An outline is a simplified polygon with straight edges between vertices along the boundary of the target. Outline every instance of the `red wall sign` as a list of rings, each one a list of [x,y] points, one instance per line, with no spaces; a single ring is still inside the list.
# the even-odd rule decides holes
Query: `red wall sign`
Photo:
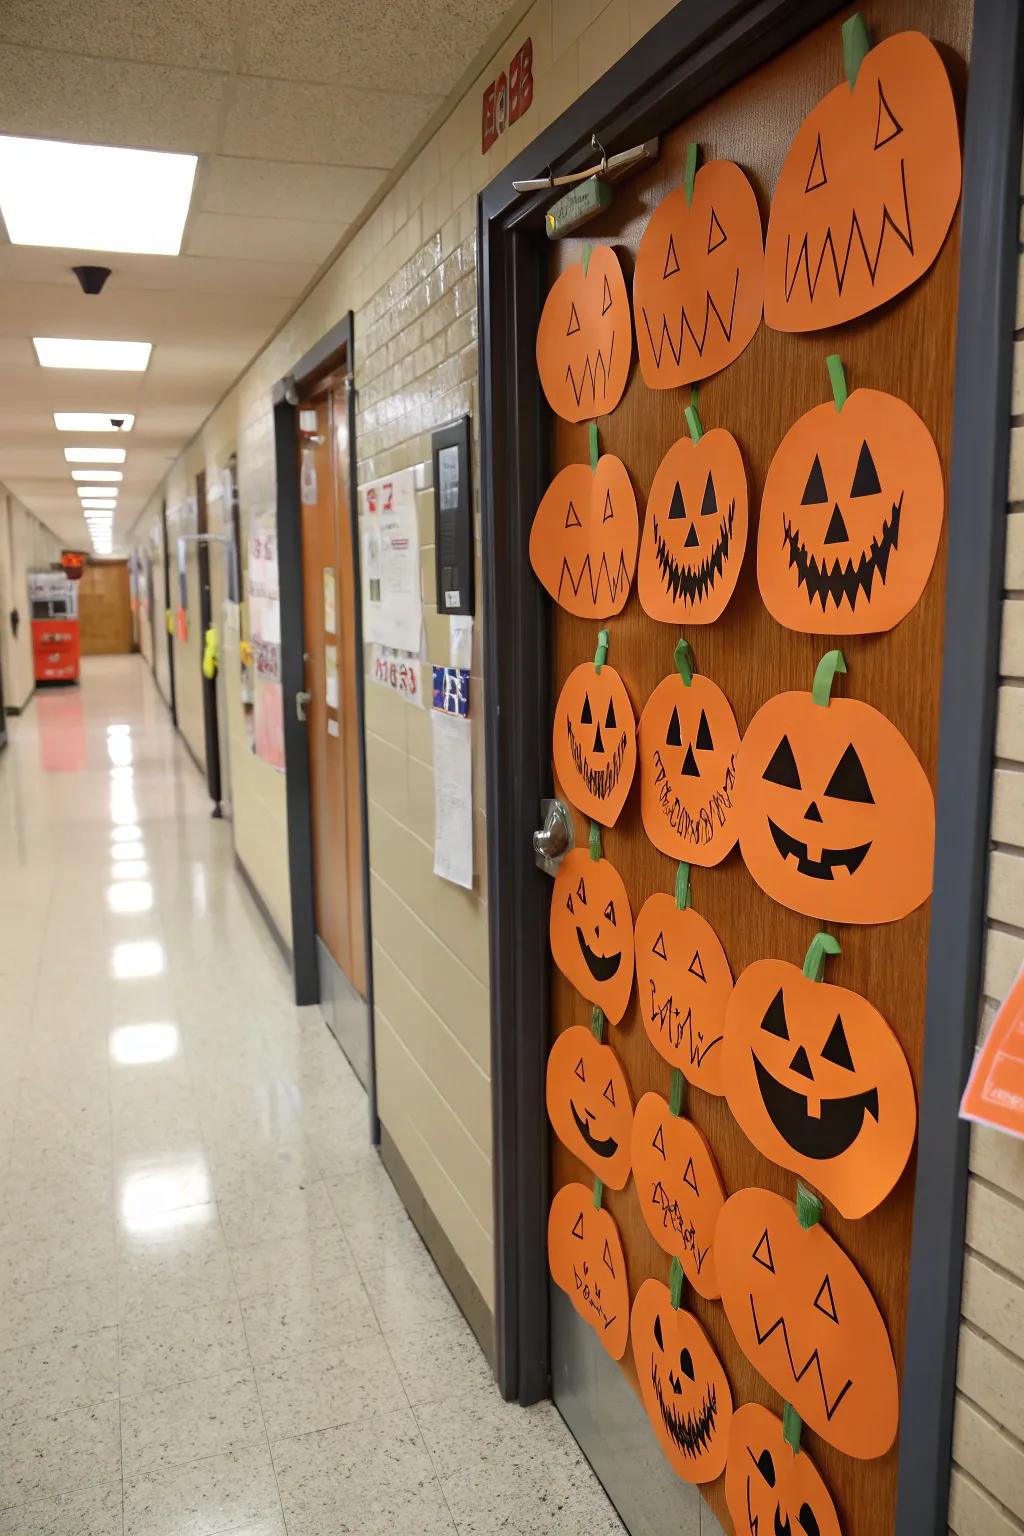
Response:
[[[532,102],[534,89],[532,70],[533,51],[532,39],[528,38],[510,61],[507,72],[503,71],[484,90],[482,100],[482,153],[487,153],[508,125],[523,116]]]

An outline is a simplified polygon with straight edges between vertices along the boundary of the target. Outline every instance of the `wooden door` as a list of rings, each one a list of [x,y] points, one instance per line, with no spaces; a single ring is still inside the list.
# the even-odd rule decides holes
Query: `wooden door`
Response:
[[[128,565],[124,560],[87,562],[78,586],[78,606],[80,647],[82,656],[129,653],[134,649]]]
[[[363,839],[360,793],[360,743],[357,702],[358,639],[355,627],[355,568],[351,513],[347,391],[344,382],[331,381],[300,408],[300,464],[305,652],[312,823],[316,933],[338,967],[363,999],[367,992],[363,898]]]
[[[831,398],[825,355],[839,352],[850,384],[887,390],[912,404],[936,438],[948,486],[959,241],[958,222],[924,279],[887,306],[836,330],[794,336],[762,327],[736,362],[699,386],[699,408],[705,430],[726,426],[742,447],[750,493],[751,531],[738,587],[720,620],[685,630],[698,671],[712,677],[731,701],[741,733],[761,704],[785,689],[809,689],[820,656],[838,644],[850,673],[836,691],[874,704],[904,733],[934,783],[942,661],[945,537],[922,600],[897,629],[877,637],[806,636],[783,628],[768,614],[757,588],[755,547],[759,499],[770,461],[785,433],[805,411]],[[657,166],[618,190],[612,207],[586,229],[585,240],[614,244],[631,278],[639,239],[662,196],[682,184],[686,144],[696,140],[703,160],[734,159],[752,179],[766,228],[770,196],[795,130],[808,112],[842,76],[840,29],[844,11],[664,137]],[[920,1086],[930,904],[897,923],[861,927],[827,924],[843,946],[828,978],[869,998],[894,1027]],[[799,965],[819,924],[774,903],[755,885],[736,849],[714,869],[692,868],[692,903],[720,935],[736,978],[753,961],[776,956]],[[594,656],[598,627],[610,630],[609,662],[623,677],[638,716],[659,681],[673,673],[673,650],[681,630],[646,617],[634,586],[623,612],[602,626],[553,610],[553,701],[571,669]],[[914,1157],[894,1191],[875,1212],[850,1222],[826,1204],[826,1228],[861,1269],[888,1325],[901,1383],[914,1189]],[[652,392],[635,366],[619,408],[599,420],[600,451],[620,456],[630,473],[643,520],[647,493],[665,451],[686,431],[689,388]],[[894,1527],[897,1448],[874,1460],[852,1460],[805,1427],[803,1440],[833,1493],[845,1536],[880,1536]],[[796,1178],[754,1151],[720,1098],[689,1088],[686,1112],[705,1134],[716,1155],[727,1194],[754,1185],[794,1198]],[[916,27],[940,43],[962,107],[970,40],[970,7],[957,0],[907,0],[859,7],[876,38]],[[645,837],[636,785],[615,827],[603,833],[603,852],[623,877],[635,916],[650,894],[674,889],[676,866]],[[759,1401],[781,1416],[784,1402],[750,1365],[735,1341],[719,1301],[704,1301],[688,1286],[686,1305],[699,1317],[725,1366],[736,1405]],[[651,1275],[668,1283],[670,1262],[645,1226],[632,1178],[622,1191],[605,1190],[604,1199],[622,1234],[632,1296]],[[669,1097],[670,1069],[647,1039],[635,986],[624,1020],[605,1032],[624,1064],[635,1101],[648,1090]],[[551,474],[569,463],[588,463],[588,427],[550,418]],[[555,970],[552,1003],[554,1033],[592,1022],[590,1005]],[[593,1180],[583,1165],[552,1136],[553,1186]],[[582,237],[551,243],[549,280],[581,256]],[[614,1455],[616,1425],[602,1425],[603,1438],[587,1448],[601,1475],[601,1454]],[[701,1490],[728,1530],[723,1481]],[[575,813],[576,846],[587,847],[588,824]],[[628,1347],[621,1367],[636,1392],[636,1373]],[[580,1405],[566,1404],[570,1424]],[[680,1511],[690,1502],[681,1484]]]

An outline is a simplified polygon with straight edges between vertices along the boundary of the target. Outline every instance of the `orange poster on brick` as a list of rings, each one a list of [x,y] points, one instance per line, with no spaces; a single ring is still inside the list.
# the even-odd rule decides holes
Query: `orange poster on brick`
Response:
[[[983,1046],[976,1056],[961,1103],[960,1113],[962,1118],[982,1123],[1024,1139],[1024,967],[998,1012]]]

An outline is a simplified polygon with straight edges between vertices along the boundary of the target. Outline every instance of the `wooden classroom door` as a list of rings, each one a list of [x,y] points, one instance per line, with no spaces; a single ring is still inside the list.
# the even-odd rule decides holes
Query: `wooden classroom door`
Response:
[[[646,616],[634,586],[620,614],[600,623],[575,617],[553,604],[553,702],[573,669],[594,659],[599,628],[609,631],[608,665],[621,674],[637,718],[659,682],[675,673],[674,648],[682,633],[692,646],[695,668],[725,691],[741,734],[759,707],[780,691],[809,690],[820,658],[841,646],[849,672],[834,691],[874,704],[904,734],[934,784],[942,662],[945,534],[922,598],[897,628],[878,636],[806,635],[783,627],[768,613],[757,586],[757,514],[768,468],[783,437],[802,414],[832,398],[826,355],[840,354],[850,388],[882,389],[910,403],[934,436],[948,486],[960,215],[928,274],[893,301],[837,329],[794,335],[761,327],[740,357],[698,387],[703,431],[726,427],[740,444],[749,488],[750,532],[737,588],[721,616],[711,623],[676,626]],[[698,143],[701,163],[722,159],[739,163],[754,186],[764,227],[784,157],[802,120],[842,76],[843,11],[663,137],[657,164],[616,190],[613,204],[578,237],[550,242],[548,283],[580,259],[584,243],[613,245],[631,282],[640,239],[663,196],[683,185],[687,143]],[[628,1424],[617,1416],[607,1370],[620,1371],[635,1394],[641,1387],[628,1343],[620,1367],[611,1366],[592,1333],[553,1289],[553,1396],[637,1536],[667,1536],[715,1528],[686,1484],[674,1478],[638,1405]],[[930,906],[927,902],[901,921],[874,926],[827,925],[842,946],[827,979],[868,997],[897,1033],[919,1088]],[[776,904],[756,886],[736,847],[714,868],[691,867],[690,898],[721,939],[734,978],[754,961],[775,957],[800,966],[815,931],[826,925]],[[888,1328],[901,1383],[914,1190],[914,1156],[888,1199],[854,1222],[826,1203],[825,1225],[866,1279]],[[690,437],[684,415],[690,387],[650,390],[634,363],[622,402],[598,421],[600,452],[622,459],[636,494],[641,523],[655,472],[674,441]],[[868,1460],[852,1460],[805,1426],[802,1441],[832,1492],[845,1536],[880,1536],[894,1527],[897,1448]],[[688,1085],[685,1111],[713,1149],[726,1195],[753,1185],[795,1197],[796,1178],[754,1150],[720,1097]],[[903,0],[859,6],[875,39],[914,27],[938,42],[962,113],[970,39],[970,7],[961,0]],[[676,890],[677,865],[645,835],[637,781],[614,827],[602,831],[603,854],[626,884],[634,922],[647,897]],[[665,1001],[635,984],[622,1022],[603,1030],[624,1068],[635,1103],[649,1090],[669,1099],[670,1067],[651,1041],[666,1024]],[[670,1258],[653,1237],[639,1202],[654,1197],[631,1174],[621,1190],[604,1185],[603,1202],[621,1232],[631,1298],[649,1276],[669,1284]],[[725,1369],[735,1405],[759,1402],[781,1417],[784,1404],[740,1350],[719,1300],[703,1300],[688,1283],[684,1305],[698,1317]],[[612,901],[595,868],[589,902],[601,895],[590,942],[599,956],[613,954],[631,917]],[[552,476],[566,465],[589,463],[587,422],[573,425],[549,413]],[[553,1034],[592,1025],[592,1006],[553,968]],[[553,1186],[593,1182],[593,1174],[552,1134],[550,1145]],[[711,734],[676,743],[683,774],[716,760]],[[603,1073],[581,1105],[588,1129],[601,1138]],[[700,1491],[727,1531],[732,1529],[720,1476]],[[574,811],[575,847],[587,854],[590,823]],[[593,689],[591,732],[607,725]],[[728,215],[708,239],[728,239]],[[569,807],[572,796],[556,781],[558,797]],[[707,795],[728,791],[723,779]]]
[[[129,653],[133,650],[129,573],[127,562],[121,559],[86,563],[78,587],[79,639],[82,656]]]

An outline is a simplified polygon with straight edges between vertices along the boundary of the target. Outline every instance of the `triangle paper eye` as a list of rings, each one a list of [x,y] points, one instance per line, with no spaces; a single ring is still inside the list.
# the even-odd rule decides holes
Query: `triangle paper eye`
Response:
[[[595,1208],[592,1191],[580,1183],[569,1183],[556,1192],[550,1208],[548,1223],[548,1253],[550,1273],[555,1282],[567,1294],[578,1314],[596,1333],[604,1349],[614,1360],[621,1360],[628,1340],[630,1304],[627,1269],[619,1231],[612,1215],[604,1208]]]
[[[645,1222],[661,1249],[679,1259],[687,1280],[702,1297],[710,1300],[720,1294],[716,1276],[713,1246],[714,1229],[725,1199],[720,1176],[711,1149],[698,1128],[687,1118],[672,1115],[668,1104],[658,1093],[646,1093],[639,1099],[634,1115],[631,1144],[631,1159],[637,1195]]]
[[[584,816],[612,827],[620,814],[632,784],[636,763],[635,717],[626,689],[618,673],[605,663],[599,673],[591,661],[574,668],[564,684],[554,713],[553,754],[556,777],[569,800]]]
[[[781,625],[801,632],[838,635],[876,633],[891,629],[914,608],[928,581],[939,543],[944,505],[944,484],[938,452],[926,425],[904,401],[879,391],[858,388],[838,410],[832,402],[815,407],[799,419],[783,439],[769,469],[763,493],[758,536],[758,580],[765,605]],[[641,601],[643,597],[644,563],[641,554]]]
[[[553,888],[549,924],[550,947],[555,964],[581,995],[604,1012],[610,1024],[617,1024],[624,1014],[632,988],[634,961],[632,916],[627,891],[616,869],[605,859],[593,860],[586,849],[574,849],[563,857]]]
[[[639,242],[633,288],[633,299],[640,366],[645,383],[652,389],[666,389],[709,377],[734,361],[751,341],[761,321],[764,277],[763,234],[756,197],[744,171],[730,161],[711,161],[697,170],[689,204],[683,187],[670,192],[655,209]]]
[[[542,388],[553,412],[571,422],[585,421],[613,411],[626,388],[632,353],[632,315],[621,266],[615,252],[609,246],[595,246],[586,261],[573,264],[558,276],[545,301],[537,333],[536,356]]]
[[[630,1169],[630,1141],[633,1113],[632,1097],[624,1068],[611,1046],[598,1042],[589,1028],[572,1026],[557,1037],[549,1055],[546,1078],[546,1105],[551,1124],[557,1139],[603,1182],[613,1189],[622,1189],[628,1181]]]
[[[712,428],[694,442],[689,437],[676,440],[660,463],[650,490],[639,560],[638,587],[641,604],[650,617],[669,624],[711,623],[721,616],[736,587],[746,546],[748,529],[748,500],[746,474],[737,440],[723,428]]]
[[[611,455],[602,455],[594,471],[584,464],[569,464],[558,473],[542,499],[532,525],[529,548],[532,569],[550,596],[566,611],[580,618],[601,619],[617,615],[626,603],[635,568],[639,538],[639,520],[636,501],[629,475],[621,461]]]
[[[643,1403],[658,1443],[677,1476],[692,1484],[707,1483],[720,1476],[725,1467],[733,1413],[732,1392],[723,1366],[697,1318],[683,1308],[672,1308],[669,1289],[656,1279],[645,1280],[633,1301],[630,1329],[633,1354]]]
[[[896,1436],[900,1394],[888,1331],[870,1290],[853,1263],[819,1223],[804,1230],[799,1223],[793,1201],[758,1188],[746,1188],[725,1202],[715,1233],[715,1256],[725,1312],[738,1344],[755,1368],[821,1437],[852,1458],[869,1459],[885,1454]]]
[[[831,1495],[805,1449],[795,1452],[784,1438],[782,1420],[758,1404],[749,1403],[734,1411],[725,1478],[725,1498],[735,1529],[738,1534],[788,1532],[793,1536],[843,1536]]]
[[[809,978],[795,965],[772,959],[752,963],[740,976],[727,1007],[723,1071],[730,1111],[754,1146],[769,1159],[803,1177],[852,1220],[869,1213],[888,1196],[906,1166],[913,1144],[916,1125],[916,1103],[911,1072],[898,1040],[881,1014],[864,997],[847,989]]]
[[[692,908],[680,909],[671,895],[657,892],[646,901],[636,920],[634,943],[638,991],[643,1025],[656,1050],[670,1066],[681,1069],[688,1082],[713,1095],[724,1094],[722,1044],[725,1031],[726,1008],[733,985],[731,970],[720,940],[707,920]]]
[[[919,32],[903,32],[885,39],[861,57],[854,84],[845,79],[810,112],[793,140],[773,195],[766,246],[765,317],[769,327],[784,331],[810,331],[838,325],[875,309],[908,287],[928,270],[942,247],[960,196],[961,164],[957,114],[946,70],[933,44]]]
[[[642,815],[645,830],[653,845],[673,859],[704,867],[716,865],[730,852],[736,841],[735,765],[740,736],[730,704],[720,689],[706,676],[694,675],[689,687],[675,674],[663,680],[650,696],[641,715],[638,740]]]

